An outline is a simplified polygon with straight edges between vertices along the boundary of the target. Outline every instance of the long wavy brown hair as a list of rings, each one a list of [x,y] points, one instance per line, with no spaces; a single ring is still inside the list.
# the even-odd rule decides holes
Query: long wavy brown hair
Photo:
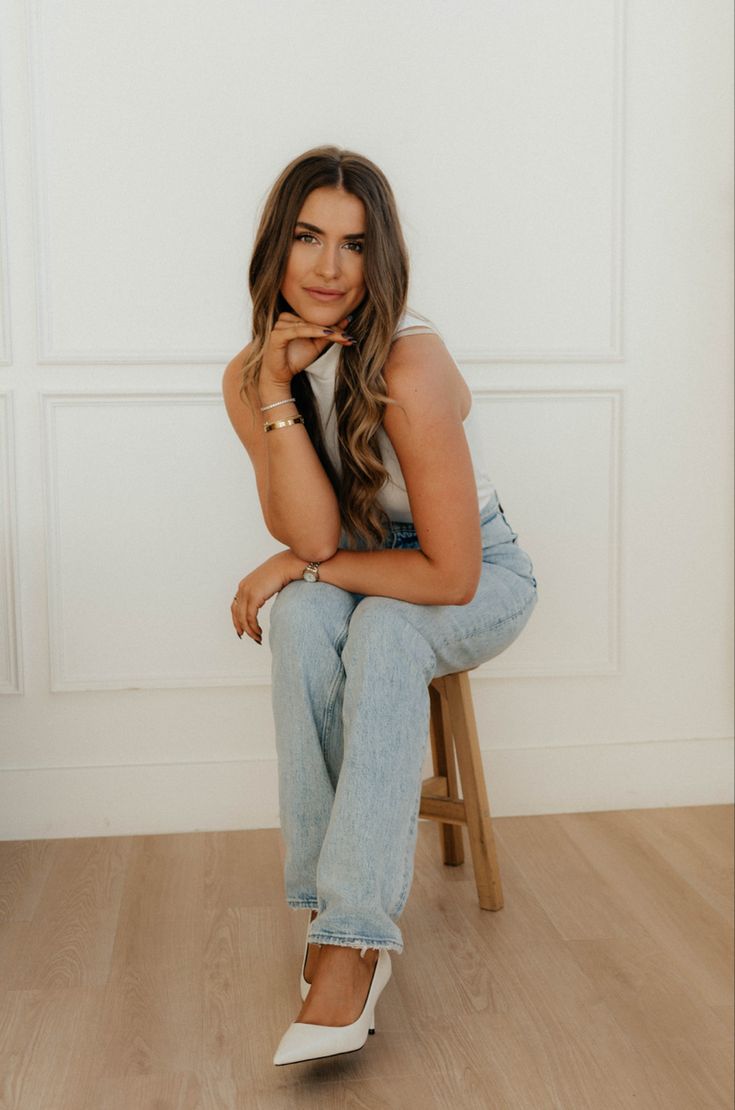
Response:
[[[324,186],[339,187],[359,198],[365,206],[364,278],[366,293],[348,326],[357,343],[340,349],[335,384],[335,406],[341,474],[337,473],[327,453],[319,411],[308,374],[304,370],[292,377],[292,392],[314,447],[337,496],[342,524],[350,548],[358,548],[358,535],[368,551],[383,545],[390,517],[376,499],[389,474],[383,463],[377,436],[386,405],[396,403],[387,396],[383,373],[397,325],[406,309],[409,278],[408,254],[391,186],[380,168],[363,155],[328,144],[310,149],[290,162],[275,181],[264,203],[249,266],[249,286],[252,303],[253,345],[242,366],[241,396],[249,406],[248,387],[258,382],[262,355],[280,313],[290,309],[280,292],[299,214],[311,190]]]

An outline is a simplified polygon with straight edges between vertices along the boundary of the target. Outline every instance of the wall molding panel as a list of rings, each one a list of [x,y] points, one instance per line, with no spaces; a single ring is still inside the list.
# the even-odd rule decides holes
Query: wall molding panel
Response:
[[[586,243],[603,223],[608,230],[596,253],[586,251],[569,274],[570,288],[565,304],[568,339],[552,345],[527,343],[520,326],[517,342],[499,347],[456,342],[450,345],[458,361],[468,363],[521,363],[582,364],[622,362],[622,301],[623,185],[624,180],[623,105],[625,62],[625,0],[610,0],[606,65],[587,77],[602,82],[609,73],[611,86],[595,88],[595,128],[609,136],[609,143],[587,151],[586,159],[594,164],[594,175],[579,194],[577,236]],[[53,246],[52,206],[49,190],[66,177],[59,162],[65,139],[52,130],[61,115],[46,59],[54,55],[59,16],[41,0],[30,0],[28,34],[31,54],[33,176],[38,302],[38,364],[43,365],[219,365],[228,361],[230,352],[168,343],[164,333],[158,346],[128,346],[111,349],[58,336],[58,321],[73,328],[55,302],[54,289],[72,288],[76,274],[85,272],[65,250]],[[85,286],[74,303],[87,304],[88,312],[79,318],[79,329],[95,332],[89,321],[107,316],[101,285],[99,307],[89,301],[96,291]],[[591,316],[600,317],[599,340],[574,339],[574,330]],[[584,127],[586,106],[572,95],[560,105],[560,111],[581,113],[573,122],[581,132]],[[143,320],[130,315],[123,333],[132,337],[145,331]],[[604,311],[601,303],[585,307],[585,298],[605,288],[608,303]],[[599,195],[607,197],[608,215],[604,218],[596,206]],[[593,27],[600,17],[593,6],[587,15]],[[163,257],[166,248],[163,242],[153,253]],[[542,266],[544,255],[540,252],[537,265]],[[582,222],[583,215],[589,221],[587,230]],[[560,288],[560,282],[552,281],[552,288]],[[146,239],[146,253],[152,246]]]
[[[229,485],[227,459],[217,460],[219,423],[226,432],[221,397],[210,392],[46,393],[41,396],[44,415],[45,499],[48,542],[52,690],[130,689],[270,684],[269,655],[262,661],[256,646],[240,640],[253,661],[241,666],[242,650],[234,655],[213,630],[206,647],[181,650],[187,627],[207,626],[210,618],[206,608],[186,614],[186,575],[174,583],[166,566],[183,562],[198,542],[195,529],[178,540],[162,526],[165,504],[150,487],[147,459],[161,472],[178,450],[185,463],[188,441],[197,442],[211,462],[212,483],[191,494],[190,518],[212,520],[210,502],[219,496],[223,523],[239,493],[236,470]],[[542,443],[540,428],[558,427],[559,455],[537,459],[539,471],[579,482],[571,450],[576,435],[585,458],[585,484],[576,495],[587,499],[586,510],[555,529],[558,551],[549,554],[549,575],[556,589],[546,594],[544,571],[536,564],[540,599],[527,633],[501,655],[477,668],[476,675],[489,678],[619,674],[620,390],[479,390],[473,391],[498,459],[513,457],[513,442]],[[258,521],[257,534],[224,540],[215,558],[224,560],[239,551],[238,577],[279,548],[263,527],[256,489],[251,479],[251,506],[244,508],[242,521]],[[158,604],[161,622],[173,631],[170,643],[162,633],[157,654],[138,643],[133,613],[138,605],[148,612]],[[538,548],[509,508],[510,480],[498,482],[502,502],[523,547]],[[206,542],[188,568],[194,582],[213,557]],[[570,620],[583,579],[589,583],[589,602]],[[543,501],[530,515],[544,532]],[[266,643],[270,602],[260,611]],[[116,631],[117,654],[109,648],[110,619]],[[531,489],[520,498],[525,505],[539,502]],[[196,463],[186,484],[194,491]],[[596,513],[600,525],[589,527],[590,513]],[[230,581],[223,569],[213,580]],[[188,668],[173,660],[187,657]],[[159,577],[152,587],[149,572]]]
[[[13,363],[9,279],[10,269],[8,251],[8,230],[7,193],[5,147],[5,131],[4,127],[5,109],[3,89],[0,83],[0,365],[10,367]]]
[[[491,456],[487,461],[491,479],[496,483],[504,510],[519,538],[518,543],[531,553],[540,599],[522,636],[504,652],[472,671],[479,678],[620,675],[620,639],[621,481],[622,389],[507,390],[474,388],[473,392],[486,433],[483,441],[491,447],[496,460],[517,458],[516,442],[525,443],[524,476],[542,476],[558,488],[565,482],[569,492],[570,516],[558,521],[558,497],[553,498],[555,520],[548,515],[545,500],[532,485],[522,489],[516,475],[501,476]],[[524,527],[514,511],[514,491],[518,486],[520,503],[529,507],[529,528]],[[548,458],[548,438],[560,444],[558,453]],[[586,473],[580,474],[574,460],[584,456]],[[516,419],[504,420],[507,408],[515,409]],[[538,557],[538,551],[545,551],[549,573]],[[531,525],[544,537],[543,543],[535,541]],[[547,581],[555,583],[553,592],[545,587]]]
[[[596,347],[574,346],[540,349],[519,345],[513,349],[458,349],[457,359],[467,363],[613,363],[626,361],[623,346],[623,303],[624,183],[626,179],[624,152],[625,24],[625,0],[613,0],[614,29],[611,41],[613,84],[611,89],[610,124],[612,143],[610,154],[609,182],[610,228],[608,265],[609,275],[609,333],[605,342]]]
[[[133,689],[262,684],[270,680],[257,645],[236,636],[229,612],[233,583],[279,548],[264,528],[253,480],[251,507],[242,501],[243,448],[234,441],[220,395],[205,391],[117,393],[43,393],[44,475],[50,610],[51,689],[55,691]],[[178,482],[188,494],[172,502],[170,491]],[[233,521],[232,504],[240,510]]]
[[[133,346],[124,350],[114,350],[59,344],[55,336],[55,323],[59,318],[58,306],[54,302],[51,279],[59,258],[52,248],[52,221],[50,213],[49,184],[54,178],[50,168],[50,143],[49,129],[54,95],[48,84],[48,71],[45,62],[45,51],[50,39],[47,24],[52,15],[63,22],[63,15],[43,0],[28,0],[27,17],[31,110],[31,140],[33,155],[33,206],[34,212],[37,302],[37,365],[218,365],[227,363],[232,354],[212,349],[197,351],[190,347],[178,349],[172,344],[157,349]],[[65,281],[73,280],[73,270],[65,272]],[[136,334],[135,320],[127,332],[132,336]],[[150,253],[150,243],[144,249]]]
[[[0,398],[0,572],[2,583],[0,590],[0,694],[23,694],[21,631],[19,604],[20,597],[17,516],[17,501],[15,467],[15,425],[12,392],[1,392]]]

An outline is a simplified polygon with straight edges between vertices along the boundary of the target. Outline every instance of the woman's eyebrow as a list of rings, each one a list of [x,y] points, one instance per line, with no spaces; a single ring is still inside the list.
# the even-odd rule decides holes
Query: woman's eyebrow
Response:
[[[323,230],[309,223],[302,221],[297,221],[297,225],[308,229],[319,234],[326,234]],[[354,233],[343,236],[343,238],[350,240],[362,239],[365,238],[365,233]]]

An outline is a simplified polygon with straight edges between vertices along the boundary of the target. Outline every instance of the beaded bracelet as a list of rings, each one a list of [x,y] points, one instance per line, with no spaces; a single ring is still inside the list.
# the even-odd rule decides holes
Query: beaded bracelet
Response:
[[[304,424],[304,417],[300,414],[295,417],[284,420],[275,421],[263,424],[265,432],[269,432],[274,429],[282,428],[299,423]]]

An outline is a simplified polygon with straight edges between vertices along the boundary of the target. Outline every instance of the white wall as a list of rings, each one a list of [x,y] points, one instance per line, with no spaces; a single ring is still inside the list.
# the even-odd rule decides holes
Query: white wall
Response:
[[[219,391],[223,366],[250,337],[246,271],[259,208],[272,181],[291,157],[322,141],[353,147],[383,166],[396,191],[413,262],[411,305],[436,320],[473,390],[486,433],[488,463],[507,515],[533,560],[541,598],[529,627],[508,651],[471,674],[494,815],[727,802],[732,799],[732,11],[726,0],[592,0],[356,2],[179,4],[80,0],[7,0],[0,10],[0,166],[6,199],[0,213],[0,727],[0,839],[275,826],[278,807],[265,605],[263,647],[234,634],[228,607],[238,579],[278,548],[261,522],[251,465],[227,421]]]

